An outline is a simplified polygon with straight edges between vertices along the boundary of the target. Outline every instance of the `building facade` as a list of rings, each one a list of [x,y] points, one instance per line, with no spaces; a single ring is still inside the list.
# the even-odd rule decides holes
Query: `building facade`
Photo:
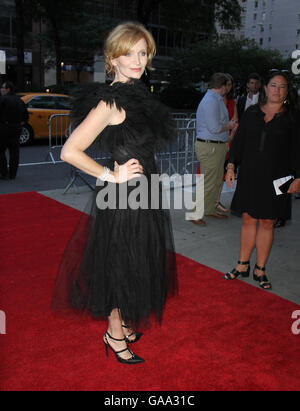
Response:
[[[252,39],[263,48],[279,49],[285,58],[290,57],[293,51],[300,48],[300,0],[247,0],[245,7],[245,11],[244,34],[246,38]]]
[[[56,68],[44,68],[47,63],[42,44],[37,40],[39,35],[43,35],[46,30],[45,24],[39,21],[27,21],[26,33],[24,37],[25,45],[24,55],[25,89],[42,89],[56,83]],[[160,78],[166,67],[166,62],[170,60],[174,50],[184,46],[184,37],[182,31],[174,32],[169,32],[163,24],[159,4],[151,12],[147,26],[152,33],[157,45],[157,55],[154,62],[155,71],[151,76],[153,82]],[[14,0],[0,0],[0,50],[6,55],[5,74],[1,77],[16,82],[17,75],[16,20],[15,4]],[[69,60],[63,56],[61,66],[62,83],[67,86],[75,82],[84,82],[99,81],[103,83],[106,79],[101,44],[99,40],[99,49],[87,63],[80,66],[75,61]],[[86,0],[85,3],[87,12],[110,19],[115,25],[122,21],[138,20],[136,1],[114,0]]]
[[[17,49],[16,48],[16,21],[15,4],[14,0],[0,0],[0,46],[1,56],[3,60],[1,66],[1,70],[0,74],[2,79],[8,78],[16,84]],[[33,53],[32,42],[27,35],[24,38],[24,71],[25,82],[30,86],[33,74],[32,67]]]

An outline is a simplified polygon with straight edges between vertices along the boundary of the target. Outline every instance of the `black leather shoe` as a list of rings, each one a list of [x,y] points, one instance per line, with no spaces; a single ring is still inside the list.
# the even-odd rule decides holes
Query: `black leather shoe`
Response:
[[[286,222],[287,221],[281,218],[277,218],[275,222],[274,223],[274,228],[277,228],[285,226]]]
[[[244,261],[238,261],[238,264],[241,265],[248,265],[248,269],[245,271],[243,271],[241,272],[235,269],[234,269],[230,272],[226,273],[223,277],[223,279],[229,280],[233,280],[237,278],[241,275],[243,277],[249,277],[250,273],[250,261],[242,262]]]
[[[113,352],[115,354],[116,358],[120,363],[125,364],[136,364],[140,363],[145,362],[145,360],[135,354],[129,349],[127,344],[126,343],[127,348],[124,349],[119,351],[115,351],[111,346],[108,341],[107,337],[114,341],[118,341],[119,342],[123,341],[127,341],[126,338],[120,339],[113,338],[107,331],[104,336],[105,341],[104,342],[106,350],[106,356],[108,357],[108,351],[109,347]],[[128,350],[131,355],[131,357],[127,359],[122,358],[119,354]]]
[[[253,278],[254,280],[259,282],[260,287],[265,290],[271,290],[272,288],[272,286],[269,280],[265,274],[261,275],[257,275],[255,271],[256,269],[264,272],[265,271],[265,267],[261,267],[256,264],[255,265],[253,272]]]
[[[141,337],[143,334],[144,333],[133,331],[132,329],[132,332],[128,335],[125,336],[125,337],[127,341],[127,343],[134,343],[138,341]],[[122,325],[122,327],[127,329],[131,329],[132,328],[126,325]],[[133,336],[135,336],[135,338],[133,339],[128,338]]]

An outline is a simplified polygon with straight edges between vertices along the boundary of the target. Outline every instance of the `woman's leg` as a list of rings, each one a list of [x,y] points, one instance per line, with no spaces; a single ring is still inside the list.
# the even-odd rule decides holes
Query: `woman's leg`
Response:
[[[265,267],[267,261],[269,256],[273,241],[274,235],[274,220],[269,220],[263,219],[265,220],[260,220],[256,239],[257,259],[257,265],[261,267]],[[255,268],[255,272],[257,276],[261,276],[265,274],[264,271],[259,270]]]
[[[239,260],[245,262],[250,260],[250,257],[256,243],[257,233],[257,220],[252,217],[247,213],[243,213],[242,218],[242,225],[240,239],[240,255]],[[237,271],[244,272],[242,271],[247,271],[248,267],[247,265],[242,265],[238,264],[236,267]]]
[[[255,246],[256,237],[257,231],[257,219],[252,218],[249,214],[243,212],[242,219],[242,224],[240,238],[240,252],[239,261],[244,263],[249,261],[252,251]],[[225,274],[224,279],[228,280],[235,279],[242,273],[246,273],[249,269],[249,264],[237,264],[234,270]]]
[[[127,343],[125,339],[122,324],[122,319],[121,314],[119,309],[113,309],[108,319],[108,332],[113,338],[123,340],[125,341],[115,341],[106,335],[109,345],[116,351],[120,351],[127,348]],[[127,350],[117,355],[124,359],[128,359],[132,357],[132,355],[129,350]]]

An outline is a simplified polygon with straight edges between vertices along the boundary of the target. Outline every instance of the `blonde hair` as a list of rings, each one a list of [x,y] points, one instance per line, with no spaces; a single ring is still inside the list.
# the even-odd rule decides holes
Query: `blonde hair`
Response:
[[[107,75],[115,74],[115,71],[111,61],[111,59],[117,58],[128,53],[133,46],[141,39],[145,39],[147,46],[147,56],[148,58],[146,67],[151,70],[154,70],[151,65],[152,60],[156,52],[156,47],[154,39],[152,35],[143,25],[139,23],[128,22],[119,25],[112,30],[109,34],[106,40],[104,48],[105,62],[105,67]]]

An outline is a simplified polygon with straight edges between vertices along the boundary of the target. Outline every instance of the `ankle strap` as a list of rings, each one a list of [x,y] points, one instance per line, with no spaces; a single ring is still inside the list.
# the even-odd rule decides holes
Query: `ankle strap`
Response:
[[[114,340],[115,341],[125,341],[126,340],[125,337],[122,339],[117,339],[111,336],[108,332],[107,330],[106,333],[110,339]]]
[[[256,264],[255,263],[255,268],[261,271],[265,271],[265,267],[261,267]]]
[[[244,261],[238,261],[238,264],[241,265],[249,265],[250,263],[250,261],[242,262]]]

